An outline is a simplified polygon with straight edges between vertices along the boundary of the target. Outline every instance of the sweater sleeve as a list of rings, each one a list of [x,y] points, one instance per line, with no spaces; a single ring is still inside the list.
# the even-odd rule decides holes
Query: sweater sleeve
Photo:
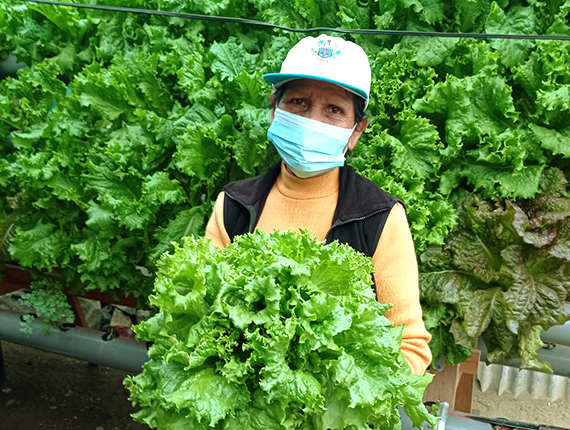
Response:
[[[432,357],[428,344],[431,338],[424,326],[419,298],[418,270],[412,237],[407,221],[405,210],[401,204],[396,204],[392,209],[388,217],[373,258],[378,301],[384,303],[392,303],[393,307],[386,313],[386,317],[396,326],[404,324],[402,339],[402,352],[408,362],[413,373],[422,375],[431,362]]]
[[[211,243],[216,247],[224,249],[230,242],[230,238],[226,231],[224,224],[224,201],[225,195],[222,191],[218,196],[216,200],[211,218],[210,218],[206,227],[205,238],[211,239]]]

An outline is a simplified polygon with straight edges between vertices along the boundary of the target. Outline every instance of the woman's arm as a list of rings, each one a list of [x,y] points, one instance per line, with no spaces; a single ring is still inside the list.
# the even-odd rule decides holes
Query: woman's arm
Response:
[[[386,313],[386,317],[396,326],[405,324],[402,336],[402,351],[411,368],[412,372],[416,374],[423,374],[431,362],[432,357],[428,344],[431,338],[424,326],[419,298],[418,270],[414,246],[406,216],[406,211],[402,205],[396,204],[392,209],[388,217],[373,258],[375,266],[375,279],[378,301],[384,303],[392,303],[393,307]]]
[[[214,206],[212,215],[206,227],[205,237],[211,239],[211,243],[215,246],[223,249],[230,243],[230,239],[226,231],[224,224],[224,201],[225,195],[222,191],[218,196]]]

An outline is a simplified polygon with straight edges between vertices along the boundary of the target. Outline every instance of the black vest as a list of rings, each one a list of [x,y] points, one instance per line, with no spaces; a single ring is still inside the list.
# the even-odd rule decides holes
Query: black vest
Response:
[[[388,194],[371,181],[357,174],[351,166],[346,165],[340,168],[339,185],[339,196],[331,227],[326,236],[326,243],[330,243],[335,240],[348,245],[369,257],[374,255],[381,234],[390,211],[394,204],[401,201]],[[225,195],[224,206],[224,226],[232,242],[235,236],[253,232],[263,209],[268,195],[281,170],[281,161],[262,175],[231,183],[224,188]]]

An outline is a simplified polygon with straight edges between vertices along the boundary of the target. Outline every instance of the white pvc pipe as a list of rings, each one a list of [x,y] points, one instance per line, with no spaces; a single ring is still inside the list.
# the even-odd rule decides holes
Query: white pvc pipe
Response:
[[[545,342],[557,344],[559,345],[570,346],[570,320],[563,325],[556,326],[552,327],[546,331],[542,331],[541,335],[541,339]],[[570,315],[570,303],[565,303],[565,312]]]
[[[54,327],[48,335],[42,333],[41,323],[37,321],[32,321],[33,334],[29,335],[20,334],[20,314],[0,310],[0,339],[10,342],[68,356],[93,363],[110,367],[134,373],[140,373],[143,365],[148,359],[146,345],[127,338],[118,338],[107,341],[101,340],[104,333],[77,327],[64,331],[58,329]]]
[[[538,350],[538,359],[541,361],[545,361],[550,364],[555,375],[570,377],[570,347],[559,345],[551,349],[547,349],[543,348]],[[481,352],[480,361],[485,361],[487,353],[487,349],[482,338],[478,339],[477,347]],[[520,359],[514,359],[504,363],[499,363],[506,366],[520,368]]]

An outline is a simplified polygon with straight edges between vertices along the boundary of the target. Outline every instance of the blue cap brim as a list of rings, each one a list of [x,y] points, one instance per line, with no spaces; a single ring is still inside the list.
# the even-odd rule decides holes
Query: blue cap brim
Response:
[[[366,101],[368,101],[369,97],[367,93],[361,89],[333,80],[327,79],[320,76],[299,74],[292,74],[272,73],[263,75],[263,78],[277,87],[281,84],[294,80],[299,79],[312,79],[321,81],[328,82],[338,85],[357,95],[361,97]]]

